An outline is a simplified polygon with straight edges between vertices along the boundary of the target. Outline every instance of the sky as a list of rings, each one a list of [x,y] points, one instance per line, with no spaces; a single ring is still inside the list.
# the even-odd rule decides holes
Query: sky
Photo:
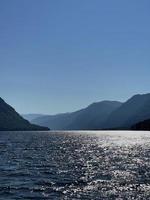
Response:
[[[134,94],[150,92],[150,0],[63,0],[12,0],[0,0],[0,96],[20,113],[36,113],[51,114],[72,111],[85,107],[90,103],[108,99],[113,100],[125,101]]]

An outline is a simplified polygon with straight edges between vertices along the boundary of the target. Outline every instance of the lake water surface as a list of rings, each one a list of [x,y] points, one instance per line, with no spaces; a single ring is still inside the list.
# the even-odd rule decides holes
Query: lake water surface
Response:
[[[86,132],[79,131],[77,132],[0,132],[0,200],[21,199],[36,199],[64,200],[79,199],[83,200],[108,199],[115,200],[146,199],[150,199],[150,132],[123,132],[119,131],[115,132],[104,131]]]

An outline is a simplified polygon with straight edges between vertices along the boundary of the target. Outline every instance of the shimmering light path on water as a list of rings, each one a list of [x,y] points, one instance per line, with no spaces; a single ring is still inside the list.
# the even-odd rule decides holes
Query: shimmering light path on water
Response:
[[[91,200],[100,199],[119,199],[117,200],[126,199],[150,199],[150,132],[99,132],[79,132],[0,132],[0,200],[21,199],[48,199],[53,200],[62,199],[87,199]]]

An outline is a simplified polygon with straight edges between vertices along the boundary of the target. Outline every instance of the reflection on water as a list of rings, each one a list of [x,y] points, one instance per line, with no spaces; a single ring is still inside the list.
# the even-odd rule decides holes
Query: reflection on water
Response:
[[[117,200],[126,199],[150,199],[150,132],[111,132],[107,131],[103,132],[79,132],[0,132],[0,199],[4,200],[17,199],[91,199],[119,199]]]

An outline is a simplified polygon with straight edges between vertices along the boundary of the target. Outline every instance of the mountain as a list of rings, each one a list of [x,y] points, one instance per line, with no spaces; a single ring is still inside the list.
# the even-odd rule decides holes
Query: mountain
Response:
[[[39,117],[45,116],[42,114],[22,114],[22,117],[27,120],[31,122],[33,120]]]
[[[51,129],[56,130],[86,130],[99,129],[103,128],[103,124],[111,113],[115,110],[120,107],[122,103],[115,101],[101,101],[103,102],[94,103],[85,108],[81,110],[75,111],[77,112],[67,113],[62,114],[47,116],[39,117],[31,121],[33,123],[44,126],[51,127]]]
[[[13,131],[20,130],[18,131],[25,130],[49,130],[48,128],[44,127],[43,127],[36,125],[30,123],[19,115],[16,111],[1,98],[0,99],[0,131]]]
[[[78,114],[78,111],[73,113],[68,113],[53,115],[49,115],[41,117],[39,117],[31,121],[32,123],[43,126],[51,127],[52,130],[66,130],[70,123],[72,123],[72,122]]]
[[[120,102],[112,101],[101,101],[103,102],[94,103],[90,105],[86,108],[81,111],[80,112],[73,122],[67,127],[67,129],[80,130],[87,130],[102,129],[104,123],[110,114],[119,107],[121,106],[121,104]]]
[[[137,122],[145,120],[150,118],[150,94],[144,94],[142,95],[136,95],[131,98],[124,103],[117,109],[113,112],[111,113],[108,119],[105,123],[105,128],[110,129],[114,129],[118,128],[127,129],[131,127],[132,125],[137,123]]]
[[[131,127],[132,130],[149,130],[150,132],[150,119],[146,120],[145,120],[136,124]]]

